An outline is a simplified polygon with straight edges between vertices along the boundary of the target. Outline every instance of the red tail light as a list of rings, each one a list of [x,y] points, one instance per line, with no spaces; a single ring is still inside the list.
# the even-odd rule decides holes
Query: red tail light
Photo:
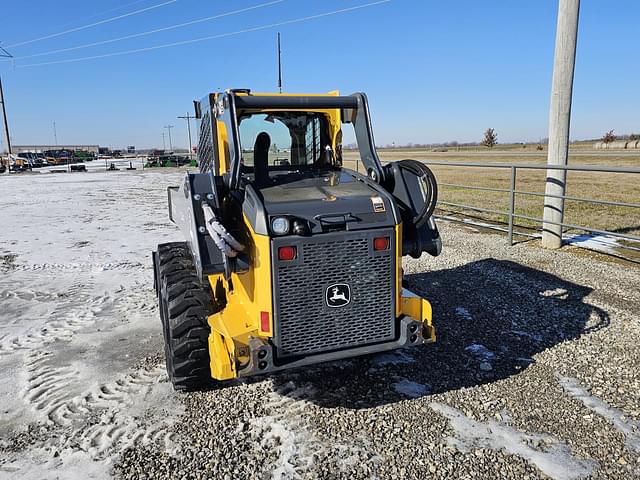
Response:
[[[390,240],[389,242],[389,237],[375,237],[373,241],[374,250],[379,251],[384,250],[388,250],[389,248]]]
[[[261,330],[263,332],[269,332],[270,330],[270,323],[269,312],[263,311],[262,310],[260,314]]]
[[[282,246],[284,247],[279,247],[278,252],[278,257],[280,261],[290,261],[296,258],[297,254],[297,252],[296,247],[292,246]]]

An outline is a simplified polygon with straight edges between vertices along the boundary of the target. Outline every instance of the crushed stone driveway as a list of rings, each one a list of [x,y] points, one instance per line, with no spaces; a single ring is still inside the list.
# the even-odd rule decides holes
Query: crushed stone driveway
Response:
[[[158,242],[181,241],[181,234],[167,219],[166,186],[179,183],[184,171],[130,172],[14,175],[0,178],[0,479],[153,478],[201,479],[392,478],[486,478],[623,479],[640,478],[640,267],[570,247],[556,252],[540,249],[533,241],[508,247],[505,237],[442,221],[443,253],[440,257],[403,260],[409,287],[432,301],[438,343],[219,385],[211,391],[183,394],[174,393],[164,371],[162,336],[153,289],[150,253]]]

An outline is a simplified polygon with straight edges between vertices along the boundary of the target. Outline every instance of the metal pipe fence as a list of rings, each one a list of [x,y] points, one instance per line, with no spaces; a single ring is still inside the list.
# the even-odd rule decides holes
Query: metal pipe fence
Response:
[[[483,168],[506,170],[509,172],[509,188],[497,188],[451,183],[438,183],[440,186],[468,190],[504,193],[509,195],[508,210],[502,210],[439,200],[438,205],[496,215],[505,216],[508,220],[507,232],[509,245],[513,245],[514,234],[529,237],[536,237],[527,233],[514,231],[515,227],[529,229],[533,228],[522,225],[516,225],[515,220],[519,219],[541,224],[546,223],[560,226],[564,229],[572,229],[602,235],[607,235],[635,242],[640,242],[640,236],[633,235],[586,226],[563,222],[553,222],[528,215],[516,213],[518,195],[529,196],[560,198],[564,200],[602,205],[640,209],[640,203],[623,202],[586,198],[581,196],[563,195],[549,195],[542,192],[534,192],[526,190],[516,190],[518,170],[559,170],[579,172],[591,172],[640,175],[640,171],[640,168],[624,167],[613,167],[593,165],[578,165],[566,166],[539,164],[487,163],[434,161],[426,160],[427,165],[450,167]],[[482,224],[483,227],[501,231],[506,231],[503,227]],[[619,247],[637,251],[639,248],[621,245]],[[640,176],[637,184],[640,189]]]

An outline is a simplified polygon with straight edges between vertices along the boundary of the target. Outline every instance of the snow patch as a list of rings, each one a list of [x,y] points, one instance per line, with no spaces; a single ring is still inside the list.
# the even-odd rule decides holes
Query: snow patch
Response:
[[[416,398],[421,397],[427,395],[430,391],[430,386],[414,382],[407,379],[403,379],[393,384],[393,387],[396,392],[409,398]]]
[[[110,459],[95,461],[88,453],[80,451],[74,451],[70,449],[60,452],[58,456],[54,457],[48,452],[43,449],[30,450],[28,456],[21,455],[18,459],[0,466],[0,478],[30,480],[41,480],[47,478],[54,478],[58,480],[75,480],[82,479],[93,480],[112,479],[110,472],[112,468],[112,463]],[[9,474],[6,478],[3,474]]]
[[[564,299],[568,298],[568,291],[565,289],[561,288],[558,288],[554,289],[549,289],[539,293],[541,297],[554,297]]]
[[[277,459],[271,467],[271,475],[274,480],[286,480],[307,477],[317,459],[330,453],[332,457],[340,459],[339,468],[347,472],[351,466],[362,462],[364,457],[377,464],[381,459],[363,454],[365,449],[352,444],[333,444],[329,446],[311,432],[309,421],[309,403],[307,399],[316,393],[312,385],[297,386],[294,382],[290,381],[269,393],[265,407],[268,415],[250,420],[251,436],[260,438],[259,448],[277,452]],[[242,424],[239,429],[244,428]]]
[[[484,422],[479,422],[468,417],[461,411],[444,404],[434,402],[429,405],[434,410],[448,419],[451,427],[454,431],[454,436],[447,438],[448,443],[464,453],[473,448],[487,448],[497,451],[503,451],[523,458],[535,466],[546,475],[557,480],[571,480],[590,475],[597,465],[596,461],[580,459],[573,456],[568,446],[553,437],[546,435],[524,433],[516,430],[505,423],[491,420]],[[531,445],[544,445],[544,449],[535,448]]]
[[[568,244],[580,247],[607,253],[616,253],[616,249],[621,247],[620,240],[619,238],[609,235],[591,234],[583,234],[581,235],[566,235],[564,241]]]
[[[471,355],[480,362],[489,362],[495,358],[495,354],[482,344],[475,344],[475,343],[465,347],[465,351]]]
[[[55,426],[56,434],[46,439],[34,438],[34,444],[19,452],[4,451],[0,456],[0,478],[108,478],[113,457],[132,444],[161,444],[170,452],[175,446],[172,426],[182,407],[166,378],[164,364],[139,368],[139,360],[156,352],[161,333],[158,326],[149,253],[160,242],[180,239],[179,233],[158,207],[166,196],[166,184],[179,182],[183,175],[180,171],[170,175],[145,172],[133,174],[90,173],[64,176],[40,175],[3,177],[0,198],[0,223],[3,227],[3,247],[6,251],[0,277],[0,402],[3,406],[0,436],[8,440],[28,424],[37,422]]]
[[[473,318],[470,312],[465,308],[461,306],[457,306],[455,310],[455,314],[466,321],[471,321],[474,319]]]
[[[371,360],[372,366],[379,367],[389,365],[409,364],[415,362],[415,358],[410,355],[404,351],[398,350],[392,353],[386,353],[375,355]]]
[[[581,385],[577,379],[561,376],[556,374],[559,382],[563,389],[571,396],[582,402],[586,407],[607,420],[618,430],[625,436],[627,445],[632,451],[640,452],[640,422],[636,422],[631,420],[621,411],[610,406],[600,399],[592,395]]]
[[[508,333],[515,336],[524,337],[532,340],[538,343],[542,342],[543,338],[540,334],[534,334],[527,332],[519,330],[511,330],[507,332],[502,332],[504,333]]]

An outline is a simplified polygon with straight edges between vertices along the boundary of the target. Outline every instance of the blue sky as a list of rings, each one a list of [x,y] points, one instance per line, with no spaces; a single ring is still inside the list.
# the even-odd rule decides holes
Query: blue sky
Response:
[[[0,41],[16,58],[15,62],[0,62],[13,143],[52,143],[55,120],[60,143],[97,143],[108,146],[161,146],[163,125],[173,124],[174,145],[187,146],[185,122],[175,117],[192,111],[192,100],[218,88],[245,87],[258,91],[276,90],[275,32],[282,32],[284,89],[289,91],[314,92],[338,89],[345,93],[364,90],[369,98],[377,144],[479,140],[487,127],[495,127],[501,142],[535,140],[546,135],[557,4],[557,0],[501,1],[426,1],[395,0],[344,13],[191,44],[84,61],[26,67],[30,64],[62,61],[148,47],[248,29],[366,4],[375,0],[287,0],[211,21],[84,49],[27,58],[20,57],[111,39],[263,4],[269,1],[174,0],[163,6],[97,26],[27,44],[19,43],[161,4],[164,0],[56,0],[28,0],[2,3],[3,26]],[[582,0],[571,135],[574,139],[598,137],[611,128],[619,133],[640,132],[640,63],[638,59],[640,4],[637,0]]]

